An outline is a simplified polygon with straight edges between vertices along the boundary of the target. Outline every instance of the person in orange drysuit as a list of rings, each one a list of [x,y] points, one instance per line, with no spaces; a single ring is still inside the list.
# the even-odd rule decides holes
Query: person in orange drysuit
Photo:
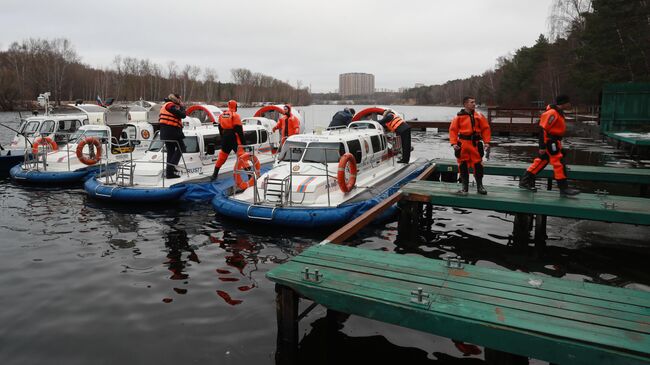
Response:
[[[566,125],[564,111],[570,109],[571,105],[569,97],[565,95],[557,95],[555,105],[548,105],[545,112],[541,115],[539,124],[541,129],[539,139],[539,154],[520,180],[519,187],[533,191],[536,191],[535,182],[536,175],[547,166],[549,162],[552,164],[554,176],[557,182],[558,187],[562,196],[571,196],[579,194],[579,190],[568,187],[566,172],[566,165],[563,158],[566,151],[562,149],[562,139],[566,130]]]
[[[219,129],[221,136],[221,148],[216,162],[214,171],[210,180],[216,180],[221,167],[226,161],[231,151],[235,151],[238,157],[243,154],[243,149],[239,146],[245,143],[245,139],[241,119],[237,111],[237,102],[231,99],[228,103],[228,110],[219,115],[218,121]]]
[[[284,109],[283,116],[279,119],[277,123],[273,128],[273,132],[279,129],[281,132],[281,142],[280,146],[282,146],[287,138],[292,135],[300,133],[300,122],[298,118],[291,113],[291,106],[287,104],[288,105],[284,105]]]
[[[467,96],[463,98],[463,108],[451,122],[449,130],[449,138],[458,162],[462,188],[458,192],[459,195],[467,195],[469,184],[469,168],[473,167],[478,193],[484,195],[488,193],[482,183],[483,175],[483,171],[482,158],[485,152],[489,147],[491,136],[490,128],[487,119],[480,113],[475,110],[476,106],[475,98]]]

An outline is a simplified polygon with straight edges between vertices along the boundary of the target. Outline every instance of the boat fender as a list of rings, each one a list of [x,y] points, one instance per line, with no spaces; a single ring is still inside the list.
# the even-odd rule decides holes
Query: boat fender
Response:
[[[345,194],[350,191],[354,188],[356,181],[357,169],[357,165],[354,156],[350,153],[345,153],[340,159],[339,161],[337,178],[339,187]],[[349,180],[346,181],[346,176],[345,172],[348,167],[349,164]]]
[[[101,160],[102,150],[101,143],[98,138],[94,137],[87,137],[81,141],[78,145],[76,149],[76,155],[80,162],[86,165],[90,166],[95,164]],[[86,156],[83,153],[83,148],[87,145],[93,145],[96,149],[96,153],[95,151],[94,157]]]
[[[34,155],[38,154],[39,148],[39,146],[48,146],[54,151],[58,150],[58,146],[56,142],[50,137],[45,136],[47,137],[37,137],[33,143],[32,152]]]
[[[260,175],[261,163],[257,156],[247,153],[243,153],[238,159],[235,169],[234,176],[235,183],[239,189],[244,190],[251,186],[255,183],[255,179],[249,177],[247,181],[243,181],[241,174],[236,171],[248,169],[254,167],[255,176],[258,178]]]

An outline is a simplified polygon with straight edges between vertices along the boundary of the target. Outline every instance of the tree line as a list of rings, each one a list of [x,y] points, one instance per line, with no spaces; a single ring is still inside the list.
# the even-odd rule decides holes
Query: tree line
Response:
[[[42,92],[49,91],[53,94],[51,99],[57,103],[77,100],[94,101],[98,95],[103,98],[111,97],[118,101],[132,101],[140,99],[158,101],[171,92],[179,93],[185,100],[212,103],[233,99],[246,104],[257,102],[289,103],[297,105],[311,104],[311,97],[307,88],[303,88],[300,82],[295,87],[286,82],[242,68],[231,70],[233,82],[220,82],[214,68],[189,65],[181,66],[172,61],[162,65],[144,59],[116,56],[110,67],[100,69],[84,64],[69,40],[60,38],[52,39],[32,39],[12,43],[6,51],[0,51],[0,110],[12,110],[31,106],[32,101]]]
[[[599,104],[599,94],[604,84],[622,82],[650,82],[650,0],[554,0],[549,19],[550,31],[548,36],[540,35],[533,47],[521,47],[513,54],[499,58],[494,69],[468,78],[449,81],[444,84],[408,89],[403,97],[425,105],[458,105],[464,95],[474,95],[482,104],[508,106],[530,106],[534,104],[549,103],[560,93],[569,94],[575,103],[586,105]]]

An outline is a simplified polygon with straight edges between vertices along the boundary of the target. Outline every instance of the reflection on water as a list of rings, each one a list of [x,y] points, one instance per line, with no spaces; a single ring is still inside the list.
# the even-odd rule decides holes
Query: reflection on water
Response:
[[[157,206],[115,205],[88,199],[82,189],[20,188],[3,179],[0,186],[0,286],[4,290],[0,318],[0,362],[15,364],[55,363],[86,364],[95,362],[157,364],[186,363],[273,363],[276,342],[275,285],[264,278],[267,271],[327,237],[328,231],[296,231],[221,219],[208,204],[188,203]],[[475,265],[538,273],[542,275],[649,290],[650,273],[643,269],[650,258],[647,228],[604,223],[548,218],[549,248],[540,256],[531,248],[518,248],[511,246],[512,216],[497,212],[435,207],[432,229],[415,241],[398,238],[396,221],[367,227],[349,241],[368,249],[439,258],[458,254]],[[450,340],[351,316],[336,329],[327,331],[324,310],[318,308],[301,321],[301,357],[305,363],[391,361],[402,363],[472,364],[483,363],[481,355],[463,355],[472,348],[457,347]],[[569,139],[569,164],[635,166],[622,153],[597,140]],[[491,158],[496,161],[531,162],[537,148],[536,138],[496,137]],[[414,157],[453,158],[446,133],[413,132]],[[590,191],[600,188],[633,195],[637,192],[614,184],[580,183],[580,187]],[[513,178],[488,176],[485,183],[516,186]],[[421,121],[450,111],[422,109]],[[329,114],[335,107],[313,113]]]

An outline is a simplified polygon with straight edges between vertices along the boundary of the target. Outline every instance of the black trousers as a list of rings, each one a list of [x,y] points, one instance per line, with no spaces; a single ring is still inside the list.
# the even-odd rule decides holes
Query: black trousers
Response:
[[[161,140],[165,140],[165,147],[167,151],[166,162],[167,160],[166,173],[168,176],[174,174],[176,166],[180,160],[185,147],[183,140],[185,138],[181,128],[171,126],[163,124],[161,124],[160,131]]]
[[[411,149],[411,127],[405,124],[401,124],[397,129],[396,132],[400,137],[401,141],[402,155],[400,162],[408,163],[410,159]]]

